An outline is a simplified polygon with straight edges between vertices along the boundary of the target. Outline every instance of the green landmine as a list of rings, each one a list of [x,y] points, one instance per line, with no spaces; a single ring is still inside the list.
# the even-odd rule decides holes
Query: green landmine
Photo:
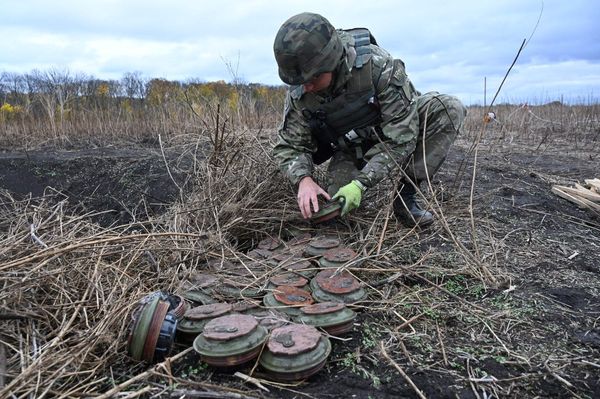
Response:
[[[210,365],[217,367],[229,367],[243,364],[254,359],[259,355],[264,343],[268,336],[267,330],[261,326],[256,318],[250,315],[238,314],[234,314],[215,318],[205,325],[204,330],[193,342],[194,349],[200,354],[203,361]]]
[[[300,308],[301,313],[295,320],[300,323],[306,324],[321,328],[331,335],[338,336],[346,333],[352,330],[354,321],[357,316],[355,312],[348,308],[343,303],[335,302],[323,302]]]
[[[296,381],[305,379],[315,374],[324,366],[331,351],[331,344],[328,338],[324,336],[313,326],[297,324],[293,324],[286,326],[272,330],[266,346],[258,362],[268,373],[271,378],[282,381]]]

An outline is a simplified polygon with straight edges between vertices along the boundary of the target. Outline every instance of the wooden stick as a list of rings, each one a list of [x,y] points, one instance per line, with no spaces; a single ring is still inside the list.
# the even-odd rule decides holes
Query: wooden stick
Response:
[[[558,186],[560,185],[554,186],[559,190],[575,196],[584,198],[596,203],[600,202],[600,194],[586,188],[578,184],[575,184],[575,188],[571,187],[563,186]]]
[[[584,180],[586,184],[590,185],[592,190],[598,193],[600,193],[600,179],[596,178],[594,179],[586,179]]]
[[[585,198],[574,195],[569,193],[565,191],[559,186],[554,186],[551,190],[553,193],[567,200],[576,204],[582,208],[586,208],[592,211],[598,215],[600,211],[600,205],[593,202]]]
[[[3,343],[1,341],[0,344],[0,389],[1,391],[5,384],[5,376],[7,368],[6,349]]]
[[[399,331],[400,330],[406,326],[409,325],[416,320],[422,317],[427,314],[424,312],[416,315],[406,321],[397,327],[396,326],[395,331]],[[432,310],[441,305],[439,303],[432,306],[431,309]]]
[[[436,321],[436,327],[438,340],[440,344],[444,362],[444,364],[447,368],[449,364],[445,349],[445,347],[441,336],[441,332],[437,320]]]
[[[257,387],[267,392],[270,392],[269,389],[262,385],[261,381],[255,378],[242,373],[238,371],[234,373],[234,376],[242,379],[243,381],[251,383]]]
[[[383,341],[380,341],[380,349],[382,354],[396,369],[409,385],[415,392],[420,399],[426,399],[426,397],[399,365],[388,355],[385,349]]]

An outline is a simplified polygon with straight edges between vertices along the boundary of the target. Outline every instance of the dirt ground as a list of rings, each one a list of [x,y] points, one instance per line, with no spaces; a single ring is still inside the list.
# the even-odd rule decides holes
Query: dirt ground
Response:
[[[381,310],[360,311],[355,330],[347,341],[334,341],[332,355],[323,371],[298,386],[270,387],[270,394],[246,385],[230,373],[208,369],[199,364],[196,354],[173,366],[173,374],[181,379],[236,387],[243,391],[238,397],[392,398],[418,397],[416,391],[401,375],[401,369],[427,398],[484,398],[497,397],[600,398],[600,220],[550,192],[552,184],[568,184],[599,176],[600,162],[588,154],[541,151],[515,146],[480,150],[477,160],[473,206],[478,237],[487,244],[475,249],[468,239],[470,224],[469,206],[473,158],[465,146],[455,146],[435,181],[437,187],[446,187],[452,195],[441,204],[449,225],[465,232],[458,239],[488,262],[499,283],[487,285],[471,274],[462,272],[462,260],[449,250],[449,239],[438,223],[433,228],[410,236],[398,256],[408,263],[428,254],[432,272],[419,268],[433,285],[413,276],[404,277],[380,289],[383,293],[375,297],[374,304],[381,303],[403,289],[414,294],[405,305],[406,314],[400,319]],[[0,188],[11,190],[19,197],[30,193],[39,197],[49,185],[83,212],[106,212],[94,217],[101,224],[123,223],[160,213],[179,196],[178,185],[185,186],[185,174],[176,167],[168,175],[162,156],[154,150],[113,148],[93,151],[0,154]],[[390,359],[386,359],[381,349],[382,341]],[[164,397],[176,397],[174,392]]]
[[[0,187],[8,190],[15,194],[17,198],[32,197],[40,197],[46,194],[67,198],[71,206],[79,206],[79,212],[84,213],[91,212],[96,214],[91,218],[102,225],[125,224],[141,218],[148,218],[160,213],[178,198],[179,188],[185,186],[185,176],[175,170],[171,172],[172,180],[167,171],[164,159],[159,150],[148,148],[122,148],[108,147],[85,150],[61,151],[55,150],[24,152],[0,152]],[[172,163],[177,162],[171,155],[167,161]]]

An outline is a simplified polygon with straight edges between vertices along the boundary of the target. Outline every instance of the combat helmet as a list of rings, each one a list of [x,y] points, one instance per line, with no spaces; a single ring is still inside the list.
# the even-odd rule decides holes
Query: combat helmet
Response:
[[[318,14],[310,13],[301,13],[290,18],[280,27],[274,42],[274,53],[279,69],[279,76],[286,84],[297,85],[305,83],[321,73],[330,72],[336,69],[343,55],[343,46],[340,38],[335,29],[326,18]]]

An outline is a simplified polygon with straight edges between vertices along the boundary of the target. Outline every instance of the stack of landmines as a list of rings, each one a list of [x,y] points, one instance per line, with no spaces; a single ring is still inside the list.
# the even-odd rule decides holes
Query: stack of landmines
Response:
[[[575,184],[575,187],[571,187],[556,185],[552,187],[552,192],[561,197],[576,204],[580,207],[589,210],[597,216],[600,216],[600,179],[597,178],[593,179],[585,179],[585,186],[579,184]]]
[[[207,270],[189,277],[182,286],[179,294],[153,293],[142,299],[132,318],[129,337],[129,353],[134,359],[154,362],[163,360],[171,351],[175,340],[184,345],[192,345],[205,363],[217,367],[237,366],[259,358],[260,365],[274,379],[291,381],[304,379],[321,370],[332,348],[328,337],[344,335],[352,329],[356,313],[346,306],[365,300],[367,294],[362,284],[343,267],[357,261],[357,253],[342,245],[338,237],[315,237],[305,234],[286,242],[271,238],[261,241],[256,248],[244,256],[250,260],[241,264],[222,259],[209,261]]]

